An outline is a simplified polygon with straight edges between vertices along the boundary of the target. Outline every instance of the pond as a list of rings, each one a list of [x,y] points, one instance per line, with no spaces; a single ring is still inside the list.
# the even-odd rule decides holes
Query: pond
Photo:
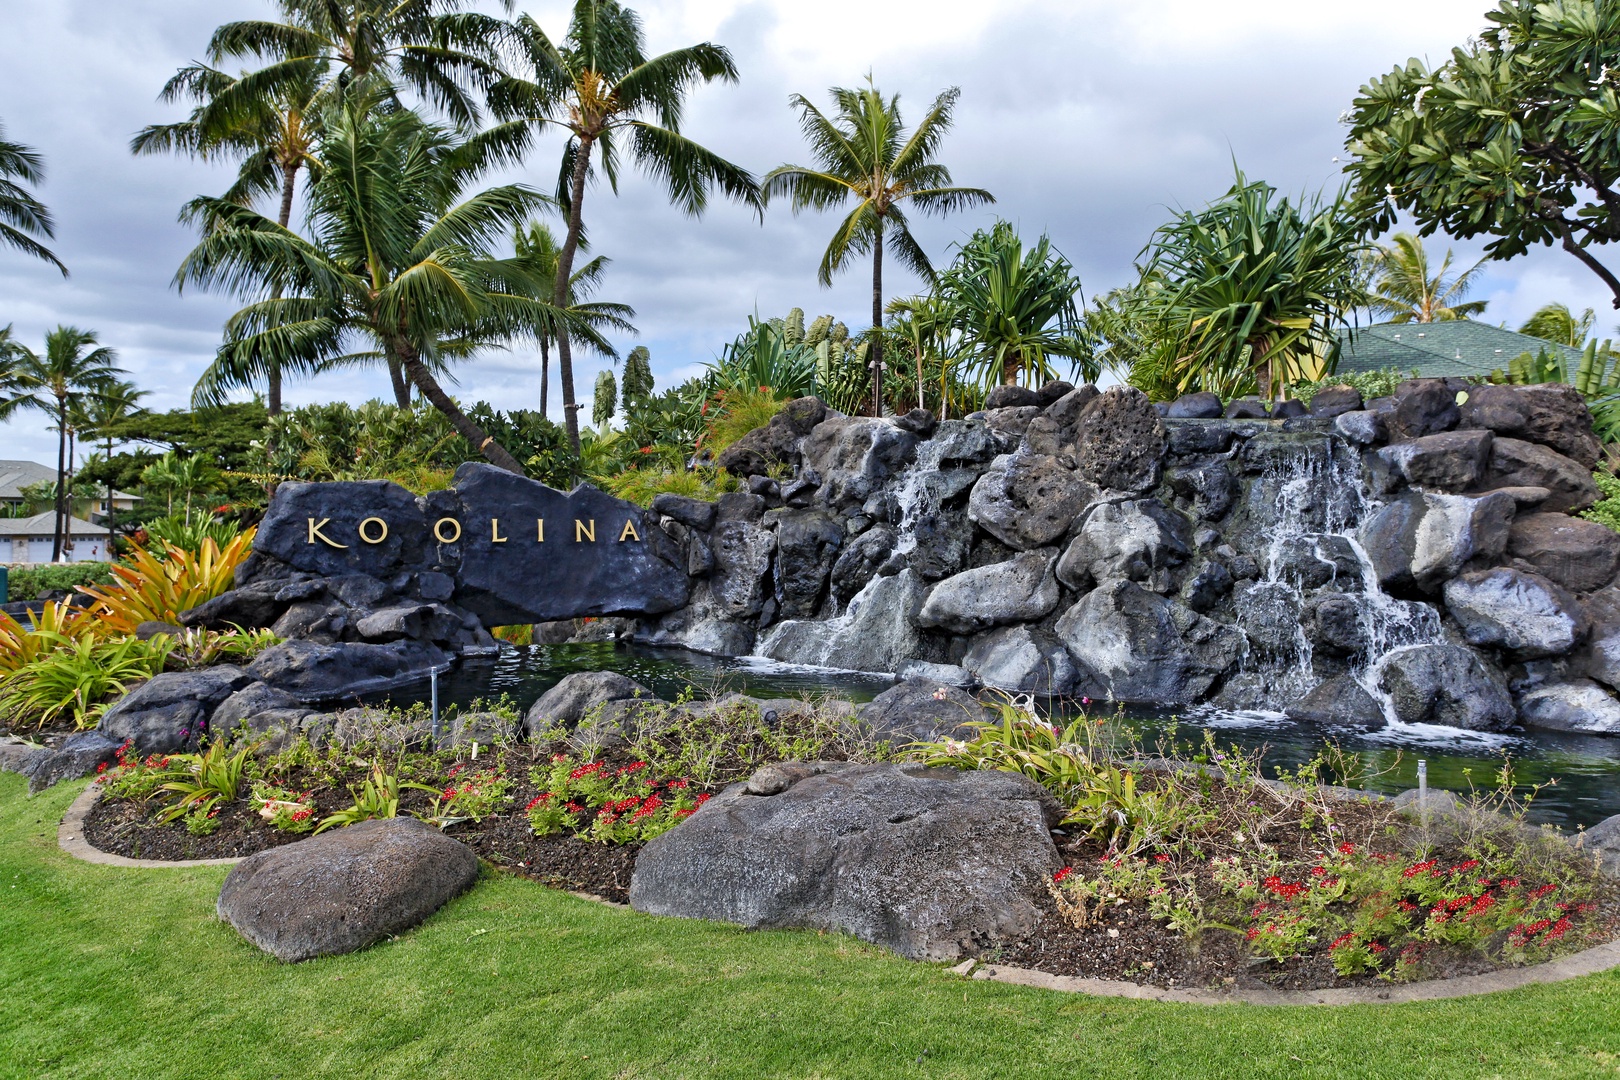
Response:
[[[1415,786],[1418,759],[1426,760],[1429,786],[1454,791],[1493,787],[1505,757],[1511,760],[1520,795],[1542,784],[1531,805],[1529,819],[1566,828],[1587,827],[1620,811],[1620,739],[1541,732],[1494,735],[1418,725],[1398,725],[1370,735],[1331,735],[1271,713],[1231,713],[1199,708],[1175,714],[1134,708],[1122,718],[1147,744],[1169,734],[1181,743],[1200,742],[1209,729],[1222,745],[1234,743],[1247,750],[1264,749],[1268,769],[1295,768],[1315,755],[1330,738],[1362,760],[1370,773],[1359,785],[1392,794]],[[498,659],[465,661],[440,678],[440,706],[468,706],[475,700],[509,696],[523,711],[565,676],[577,671],[614,670],[636,680],[664,698],[674,698],[690,685],[700,694],[737,690],[760,698],[828,694],[858,702],[869,700],[893,684],[890,677],[781,664],[750,657],[726,658],[618,643],[504,647]],[[424,683],[390,692],[386,698],[400,704],[428,700],[429,686]]]

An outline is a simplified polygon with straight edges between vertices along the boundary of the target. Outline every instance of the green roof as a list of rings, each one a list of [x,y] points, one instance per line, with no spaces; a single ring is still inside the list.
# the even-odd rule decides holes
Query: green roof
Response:
[[[1477,321],[1457,320],[1427,323],[1383,323],[1340,332],[1341,353],[1337,371],[1344,374],[1392,368],[1405,372],[1415,370],[1424,377],[1483,377],[1498,369],[1505,370],[1511,361],[1524,353],[1545,349],[1554,356],[1562,353],[1572,373],[1582,358],[1580,350]]]

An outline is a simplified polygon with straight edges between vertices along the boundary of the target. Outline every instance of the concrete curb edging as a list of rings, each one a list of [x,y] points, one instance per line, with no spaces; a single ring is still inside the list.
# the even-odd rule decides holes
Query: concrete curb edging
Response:
[[[1224,990],[1206,989],[1167,989],[1120,981],[1056,975],[1016,966],[968,961],[950,970],[966,977],[1058,991],[1129,999],[1192,1004],[1242,1004],[1272,1006],[1387,1004],[1460,998],[1567,980],[1620,967],[1620,941],[1614,941],[1551,961],[1522,968],[1510,968],[1472,976],[1384,986],[1291,991],[1252,988]]]
[[[58,844],[63,851],[76,858],[92,864],[130,868],[174,868],[235,865],[241,858],[226,858],[191,860],[158,860],[134,859],[102,851],[91,846],[83,837],[83,824],[90,809],[101,794],[101,787],[93,782],[70,804],[58,827]]]
[[[1121,981],[1055,975],[1017,966],[966,961],[949,970],[963,977],[1094,996],[1189,1004],[1243,1004],[1272,1006],[1386,1004],[1458,998],[1568,980],[1620,967],[1620,940],[1541,964],[1452,979],[1374,987],[1294,991],[1247,988],[1242,990],[1168,989]],[[229,858],[175,861],[135,859],[104,852],[91,846],[83,837],[83,822],[102,790],[93,783],[70,804],[58,828],[58,844],[65,853],[91,864],[130,868],[174,868],[235,865],[241,858]],[[618,908],[627,907],[588,893],[570,892],[575,896]]]

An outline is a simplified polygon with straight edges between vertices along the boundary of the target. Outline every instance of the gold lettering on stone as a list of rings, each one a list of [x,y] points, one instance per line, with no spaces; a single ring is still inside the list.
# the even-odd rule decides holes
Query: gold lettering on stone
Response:
[[[641,538],[635,528],[633,520],[627,519],[618,541],[622,542],[628,539],[633,539],[639,542]]]
[[[317,539],[334,548],[346,549],[348,545],[337,543],[322,533],[321,529],[330,522],[330,518],[323,518],[318,522],[311,516],[308,520],[308,544],[312,545],[316,543]]]
[[[456,519],[445,517],[435,522],[433,529],[435,537],[442,543],[456,543],[461,537],[461,525]],[[453,533],[446,535],[446,526],[453,528]]]
[[[386,540],[388,533],[387,523],[379,517],[372,516],[365,519],[360,522],[357,530],[361,540],[368,544],[378,544]],[[375,537],[368,534],[367,527],[373,523],[381,530]]]
[[[491,519],[491,543],[502,543],[507,542],[508,538],[502,537],[499,533],[499,524],[498,519]]]
[[[595,520],[591,518],[588,523],[575,518],[575,542],[578,543],[587,538],[592,542],[596,542],[595,527]]]
[[[537,542],[544,542],[544,519],[537,519]]]

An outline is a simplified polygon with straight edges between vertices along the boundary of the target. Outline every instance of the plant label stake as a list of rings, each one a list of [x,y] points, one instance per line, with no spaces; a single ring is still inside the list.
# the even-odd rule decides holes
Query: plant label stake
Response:
[[[438,749],[439,739],[439,709],[438,670],[433,668],[430,672],[430,693],[431,733],[434,748]]]

